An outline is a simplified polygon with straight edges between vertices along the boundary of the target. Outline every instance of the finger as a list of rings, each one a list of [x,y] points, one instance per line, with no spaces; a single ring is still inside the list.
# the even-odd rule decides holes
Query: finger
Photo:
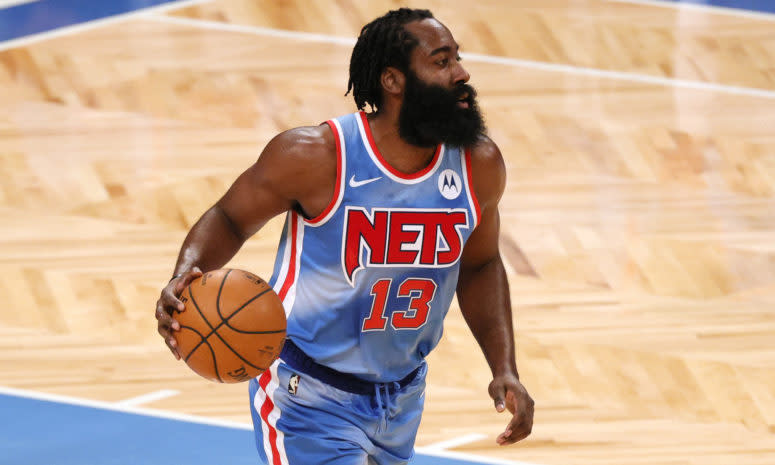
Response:
[[[169,312],[163,310],[161,306],[158,306],[156,312],[155,316],[158,321],[159,328],[171,329],[175,331],[180,330],[180,325],[178,321],[171,316]]]
[[[173,354],[177,360],[178,360],[182,359],[178,351],[177,343],[173,337],[167,337],[166,339],[165,337],[165,342],[170,350]]]
[[[533,399],[527,398],[518,404],[516,411],[503,433],[501,433],[495,441],[500,445],[504,445],[516,442],[528,436],[532,428],[533,419],[532,412],[528,412],[529,405]]]
[[[523,421],[519,416],[514,415],[511,420],[505,429],[498,437],[498,443],[502,444],[508,441],[514,434],[520,430],[520,426]]]
[[[513,444],[524,439],[528,437],[530,433],[530,429],[521,429],[523,430],[512,432],[512,435],[506,435],[503,432],[497,439],[497,443],[502,446]]]
[[[527,437],[531,434],[533,422],[533,417],[532,412],[527,412],[529,405],[527,405],[515,414],[502,434],[498,436],[497,441],[498,445],[505,445],[517,442]],[[528,399],[524,404],[532,404],[532,399]]]
[[[501,445],[505,445],[510,443],[510,437],[512,433],[512,431],[508,429],[502,433],[498,436],[496,440],[497,444]]]
[[[167,302],[165,298],[161,298],[157,304],[155,315],[158,320],[162,321],[171,318],[172,312],[175,310],[174,305],[170,306],[168,300]]]
[[[194,280],[199,277],[203,274],[200,268],[196,266],[183,275],[182,279],[181,279],[176,283],[175,290],[176,295],[180,295],[187,286]]]
[[[171,332],[169,327],[165,326],[160,322],[157,329],[158,333],[162,336],[167,346],[173,354],[179,361],[180,355],[178,351],[178,346],[177,342]]]
[[[174,311],[181,312],[185,310],[185,305],[178,297],[182,292],[181,290],[177,295],[168,289],[162,290],[162,296],[160,299],[160,305],[164,307],[165,313],[172,314]]]
[[[499,435],[496,441],[499,445],[513,444],[529,436],[532,430],[532,419],[526,418],[524,420],[518,423],[511,422],[507,427],[505,431]]]
[[[495,385],[491,384],[489,387],[489,395],[493,398],[496,411],[500,413],[505,410],[505,396],[506,394],[504,385],[499,384]]]

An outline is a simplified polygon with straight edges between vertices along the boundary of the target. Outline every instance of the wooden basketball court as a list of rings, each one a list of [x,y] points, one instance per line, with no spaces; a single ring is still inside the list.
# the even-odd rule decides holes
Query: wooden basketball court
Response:
[[[444,340],[431,356],[427,407],[417,444],[490,458],[546,465],[755,465],[775,464],[775,16],[603,0],[427,1],[407,4],[431,9],[459,41],[493,137],[506,157],[509,180],[502,207],[501,249],[510,273],[521,377],[537,403],[532,437],[506,449],[494,444],[508,419],[496,413],[486,391],[490,373],[457,308],[449,313]],[[144,407],[249,423],[247,386],[208,383],[174,360],[155,331],[154,304],[170,273],[185,233],[277,132],[354,111],[353,100],[345,95],[350,50],[361,25],[399,4],[395,2],[215,0],[164,12],[151,12],[0,51],[0,293],[0,386],[113,402],[171,389]],[[230,265],[269,277],[281,224],[275,221],[250,241]]]

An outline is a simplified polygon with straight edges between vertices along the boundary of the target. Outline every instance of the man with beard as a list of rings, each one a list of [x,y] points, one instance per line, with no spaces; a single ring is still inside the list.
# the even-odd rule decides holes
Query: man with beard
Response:
[[[494,377],[488,389],[498,411],[509,410],[513,416],[496,443],[506,445],[521,440],[531,432],[534,403],[519,380],[515,359],[509,288],[498,248],[499,220],[498,203],[505,187],[505,167],[497,146],[484,134],[485,128],[452,34],[427,11],[401,8],[376,19],[363,28],[352,53],[349,84],[359,112],[334,119],[320,126],[290,129],[271,140],[255,164],[242,173],[223,197],[193,226],[183,244],[172,279],[163,290],[156,309],[159,332],[178,359],[173,310],[184,308],[178,297],[188,283],[204,271],[223,267],[249,237],[277,214],[287,213],[271,283],[282,300],[288,316],[288,338],[279,359],[249,386],[258,452],[267,464],[403,464],[409,462],[423,407],[426,369],[425,357],[441,338],[443,321],[455,292],[467,324],[480,345]]]

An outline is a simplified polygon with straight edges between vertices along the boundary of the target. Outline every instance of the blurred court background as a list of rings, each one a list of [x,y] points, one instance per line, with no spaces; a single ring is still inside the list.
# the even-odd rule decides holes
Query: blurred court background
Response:
[[[494,138],[506,158],[509,184],[503,200],[501,249],[510,275],[521,378],[537,402],[532,437],[507,449],[494,445],[508,418],[495,413],[487,393],[488,370],[456,307],[449,313],[444,340],[431,356],[427,408],[417,441],[428,463],[437,458],[546,465],[773,465],[775,458],[775,7],[770,1],[702,2],[570,0],[391,1],[387,0],[13,1],[0,1],[0,387],[0,464],[63,463],[149,463],[167,448],[169,425],[132,455],[89,456],[95,442],[111,451],[110,438],[83,442],[80,459],[72,459],[72,441],[82,417],[61,406],[70,403],[235,426],[250,424],[246,386],[209,384],[174,360],[155,331],[154,304],[169,276],[185,232],[278,132],[355,111],[350,97],[344,97],[350,51],[361,25],[402,4],[430,9],[456,36]],[[275,221],[249,241],[231,265],[269,277],[280,227]],[[111,416],[120,434],[132,421]],[[174,447],[186,448],[184,435]]]

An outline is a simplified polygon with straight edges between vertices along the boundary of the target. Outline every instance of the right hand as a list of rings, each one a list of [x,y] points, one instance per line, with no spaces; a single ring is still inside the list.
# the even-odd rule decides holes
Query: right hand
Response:
[[[158,324],[158,332],[164,339],[166,344],[177,360],[181,358],[178,349],[177,343],[172,332],[180,330],[180,323],[172,317],[174,311],[182,312],[185,308],[184,303],[178,299],[185,288],[195,279],[203,275],[202,271],[197,267],[193,267],[192,269],[173,279],[164,287],[157,302],[155,314]]]

